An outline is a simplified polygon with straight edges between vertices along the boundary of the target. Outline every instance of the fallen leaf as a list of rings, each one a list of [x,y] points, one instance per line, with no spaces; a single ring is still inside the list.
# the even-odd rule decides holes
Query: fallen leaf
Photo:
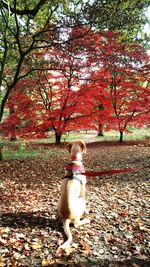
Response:
[[[51,262],[49,260],[43,259],[42,262],[42,266],[44,267],[45,266],[49,266]]]
[[[0,258],[0,267],[2,267],[6,266],[5,261],[5,260],[1,255]]]
[[[38,250],[42,248],[42,244],[38,243],[32,243],[31,247],[35,250]]]
[[[81,246],[82,244],[83,253],[88,256],[89,254],[90,256],[90,250],[89,246],[86,241],[82,240],[80,242]]]

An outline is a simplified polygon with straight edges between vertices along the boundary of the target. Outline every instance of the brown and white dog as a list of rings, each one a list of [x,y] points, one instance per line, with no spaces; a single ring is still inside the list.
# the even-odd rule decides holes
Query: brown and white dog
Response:
[[[80,140],[76,140],[78,141],[73,141],[69,143],[68,142],[67,148],[69,152],[71,157],[71,161],[70,163],[66,168],[65,176],[64,177],[62,181],[61,188],[61,198],[60,198],[58,210],[59,214],[63,221],[63,225],[65,233],[67,237],[68,238],[66,242],[62,244],[59,248],[63,249],[67,249],[70,245],[72,241],[72,235],[70,229],[70,223],[73,223],[75,227],[88,223],[90,223],[90,220],[86,218],[82,219],[81,218],[85,213],[86,207],[85,196],[85,192],[86,176],[82,173],[84,173],[84,167],[82,163],[82,156],[83,152],[86,152],[86,146],[84,142]]]

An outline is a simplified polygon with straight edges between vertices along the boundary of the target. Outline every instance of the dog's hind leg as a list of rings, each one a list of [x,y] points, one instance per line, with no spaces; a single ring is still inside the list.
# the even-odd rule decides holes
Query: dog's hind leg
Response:
[[[81,220],[76,220],[74,223],[75,228],[77,228],[77,227],[85,224],[89,224],[90,222],[91,221],[87,218],[85,218]]]
[[[81,225],[90,223],[90,220],[86,218],[85,218],[81,220],[81,218],[84,214],[86,209],[86,206],[84,198],[83,199],[82,197],[78,199],[78,214],[74,222],[74,226],[77,228],[78,226],[82,226]]]
[[[68,238],[66,242],[59,246],[59,248],[65,249],[69,247],[71,243],[73,238],[72,239],[72,235],[70,229],[70,224],[71,220],[69,219],[65,219],[63,222],[64,231],[67,237]]]

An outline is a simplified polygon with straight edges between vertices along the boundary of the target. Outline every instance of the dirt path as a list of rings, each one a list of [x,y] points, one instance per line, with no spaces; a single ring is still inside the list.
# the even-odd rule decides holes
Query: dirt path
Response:
[[[89,266],[130,267],[149,266],[149,245],[150,241],[149,237],[148,220],[149,210],[148,202],[149,198],[148,193],[150,173],[148,168],[137,171],[126,173],[90,178],[87,179],[87,203],[91,224],[79,229],[72,228],[74,239],[71,249],[59,257],[56,256],[56,250],[59,244],[64,240],[64,236],[61,222],[57,219],[57,205],[60,189],[60,181],[64,171],[64,167],[68,160],[63,148],[59,148],[59,155],[53,156],[50,160],[36,159],[31,159],[18,161],[16,160],[0,162],[0,266],[11,266],[15,267],[22,266],[30,266],[34,267],[43,266]],[[84,158],[85,166],[87,170],[102,170],[115,169],[134,167],[142,167],[150,165],[150,148],[145,145],[132,144],[118,146],[114,144],[110,145],[93,143],[95,144],[88,144],[88,151]],[[57,148],[50,148],[56,151],[57,153]]]

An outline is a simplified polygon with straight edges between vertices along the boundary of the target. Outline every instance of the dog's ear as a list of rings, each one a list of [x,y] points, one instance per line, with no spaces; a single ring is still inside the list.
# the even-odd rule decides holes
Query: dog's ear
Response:
[[[80,141],[80,146],[83,152],[86,153],[87,150],[86,145],[84,141]]]
[[[69,152],[70,153],[71,153],[72,143],[73,142],[69,142],[67,145],[67,149]]]

